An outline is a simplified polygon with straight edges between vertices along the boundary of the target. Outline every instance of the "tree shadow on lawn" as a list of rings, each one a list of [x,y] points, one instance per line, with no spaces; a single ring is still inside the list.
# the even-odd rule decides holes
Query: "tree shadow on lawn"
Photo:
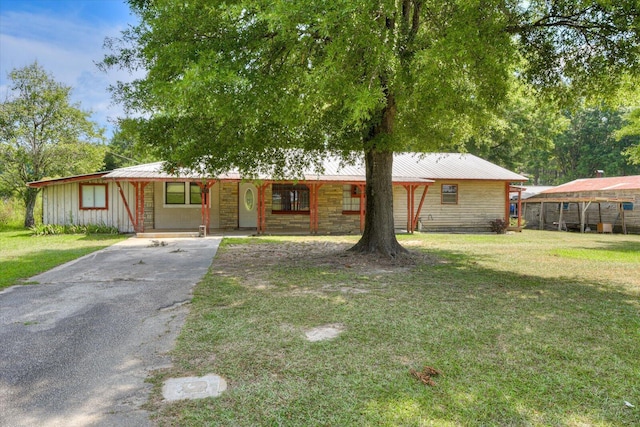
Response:
[[[602,245],[596,249],[600,250],[611,251],[615,252],[628,253],[637,253],[639,262],[640,262],[640,241],[619,241],[613,242],[604,240],[597,242]]]
[[[439,254],[453,262],[447,266],[436,266],[441,274],[433,274],[433,268],[422,269],[433,278],[426,280],[425,298],[442,307],[448,306],[450,314],[437,319],[442,332],[435,334],[425,329],[425,362],[445,371],[436,388],[400,393],[389,399],[373,399],[369,404],[387,417],[384,425],[411,425],[426,417],[429,421],[467,425],[636,425],[640,419],[639,410],[626,407],[624,402],[636,399],[640,392],[640,345],[639,305],[636,298],[615,286],[594,281],[564,277],[550,278],[494,270],[476,265],[474,256],[443,251]],[[422,413],[409,410],[399,418],[403,408],[424,408]]]
[[[639,421],[638,409],[623,405],[640,395],[640,331],[637,300],[618,288],[595,281],[558,277],[553,279],[490,269],[477,265],[477,257],[455,252],[428,250],[442,260],[438,263],[426,262],[362,279],[362,270],[348,267],[349,260],[295,287],[315,292],[289,292],[287,286],[264,290],[247,285],[242,278],[255,276],[232,250],[227,256],[246,268],[224,272],[224,266],[213,264],[222,273],[199,285],[194,308],[210,314],[191,319],[184,329],[191,332],[181,338],[183,345],[200,348],[196,355],[179,360],[173,373],[185,375],[212,371],[229,379],[230,392],[219,399],[164,406],[167,418],[180,412],[177,407],[187,407],[215,423],[218,418],[228,425],[300,425],[425,425],[429,423],[459,425],[631,425]],[[344,324],[343,334],[330,342],[308,343],[295,331],[327,322]],[[278,269],[292,274],[313,264],[312,258],[300,266],[300,257],[278,260],[277,266],[263,263],[249,269],[259,269],[265,278]],[[430,388],[409,374],[409,369],[421,370],[426,364],[444,372]],[[364,290],[371,285],[371,293],[345,294],[331,283],[350,280]],[[225,295],[225,306],[207,305]],[[319,258],[321,268],[327,269],[328,256]],[[215,358],[203,358],[201,354],[215,354]]]

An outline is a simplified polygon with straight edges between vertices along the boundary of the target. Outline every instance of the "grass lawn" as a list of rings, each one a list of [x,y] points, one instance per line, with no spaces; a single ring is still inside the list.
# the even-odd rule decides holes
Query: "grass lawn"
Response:
[[[0,231],[0,289],[24,282],[22,280],[84,255],[113,244],[126,238],[125,236],[113,235],[63,235],[32,237],[29,230],[14,230],[10,231]]]
[[[148,405],[159,425],[202,426],[631,426],[640,425],[640,236],[604,235],[529,231],[506,235],[457,235],[417,234],[399,238],[415,255],[396,264],[342,252],[357,240],[349,237],[270,237],[246,239],[225,239],[206,278],[197,287],[189,316],[173,353],[174,367],[153,373],[154,394]],[[215,373],[227,379],[229,389],[219,398],[163,403],[160,388],[165,378]],[[322,325],[333,325],[343,330],[336,339],[317,342],[307,342],[304,331]],[[421,371],[426,365],[441,371],[433,386],[422,384],[410,371]]]

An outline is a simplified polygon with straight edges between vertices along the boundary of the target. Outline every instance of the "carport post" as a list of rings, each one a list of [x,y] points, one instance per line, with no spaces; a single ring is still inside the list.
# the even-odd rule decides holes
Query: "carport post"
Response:
[[[562,230],[563,212],[563,202],[560,202],[560,211],[558,225],[558,231],[560,231]]]

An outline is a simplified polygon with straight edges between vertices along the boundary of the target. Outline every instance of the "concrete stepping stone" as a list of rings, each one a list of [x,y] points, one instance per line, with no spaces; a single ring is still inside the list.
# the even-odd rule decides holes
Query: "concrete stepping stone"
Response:
[[[307,340],[311,342],[315,342],[325,340],[336,338],[344,329],[343,325],[335,324],[325,325],[314,328],[306,331],[305,333]]]
[[[163,396],[166,401],[172,401],[186,399],[197,399],[209,397],[216,397],[226,390],[227,386],[225,379],[217,375],[211,374],[201,377],[195,377],[173,378],[166,380],[162,390]]]

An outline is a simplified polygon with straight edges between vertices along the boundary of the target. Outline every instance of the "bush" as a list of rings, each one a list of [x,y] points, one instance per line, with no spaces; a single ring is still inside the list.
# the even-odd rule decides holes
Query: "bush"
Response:
[[[498,234],[505,234],[509,226],[509,222],[499,218],[494,220],[490,221],[491,227],[491,231],[495,232]]]
[[[512,227],[516,227],[518,226],[517,222],[518,224],[517,218],[511,218],[510,221],[510,226]],[[523,218],[521,218],[521,227],[524,228],[525,228],[526,224],[526,220]]]
[[[59,235],[64,234],[118,234],[118,230],[116,227],[108,226],[104,224],[94,224],[82,225],[70,224],[66,225],[46,224],[39,224],[31,227],[30,229],[33,236]]]

